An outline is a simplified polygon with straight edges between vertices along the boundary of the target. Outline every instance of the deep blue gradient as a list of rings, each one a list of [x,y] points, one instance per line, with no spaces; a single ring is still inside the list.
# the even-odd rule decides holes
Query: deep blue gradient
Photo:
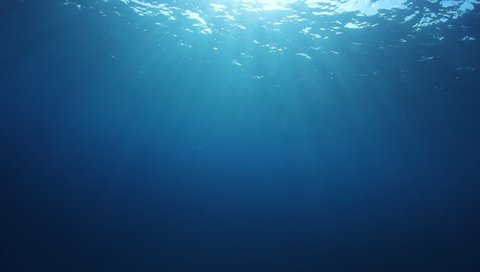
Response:
[[[238,39],[224,42],[229,46],[212,53],[213,42],[198,33],[181,32],[174,23],[170,29],[194,46],[186,47],[157,31],[148,31],[152,20],[121,10],[122,16],[100,16],[95,9],[78,9],[57,1],[9,1],[2,3],[0,33],[0,121],[0,191],[0,271],[292,271],[480,271],[480,45],[480,22],[477,9],[437,30],[434,26],[415,32],[416,38],[400,46],[387,46],[413,31],[410,26],[386,20],[370,30],[352,30],[328,44],[339,52],[306,59],[294,54],[277,54],[254,50]],[[239,66],[232,63],[241,51],[253,56]],[[431,45],[432,31],[446,38]],[[308,41],[298,40],[293,46],[299,48]],[[465,34],[478,40],[462,41]],[[351,43],[362,40],[361,49]],[[436,56],[427,60],[421,56]]]

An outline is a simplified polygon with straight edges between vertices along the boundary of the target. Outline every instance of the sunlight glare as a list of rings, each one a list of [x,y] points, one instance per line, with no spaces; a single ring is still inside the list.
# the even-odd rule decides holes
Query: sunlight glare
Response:
[[[299,2],[301,0],[238,0],[238,1],[250,4],[257,5],[261,5],[264,10],[289,10],[288,5]]]

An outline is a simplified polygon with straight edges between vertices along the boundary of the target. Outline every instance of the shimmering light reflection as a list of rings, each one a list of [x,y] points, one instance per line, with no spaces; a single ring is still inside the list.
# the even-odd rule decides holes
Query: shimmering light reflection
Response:
[[[474,10],[480,1],[476,0],[460,0],[456,1],[448,0],[413,1],[401,0],[215,0],[207,1],[207,5],[197,5],[187,1],[162,2],[150,0],[103,0],[103,3],[115,5],[120,3],[129,7],[140,16],[151,16],[164,17],[169,20],[176,20],[178,16],[185,16],[204,26],[213,27],[208,23],[212,20],[220,18],[226,21],[238,21],[243,24],[247,24],[243,19],[253,20],[251,16],[244,16],[250,13],[278,13],[284,17],[282,21],[262,20],[267,24],[274,24],[290,22],[304,22],[307,26],[318,21],[335,21],[340,20],[339,15],[349,15],[350,20],[341,23],[351,29],[363,28],[367,23],[368,17],[377,16],[387,20],[397,20],[401,23],[414,22],[414,27],[419,28],[437,24],[445,23],[450,20],[455,19],[468,12]],[[83,6],[80,1],[66,0],[65,5],[73,4],[79,7]],[[105,14],[109,12],[114,14],[116,11],[112,6],[112,10],[101,11]],[[211,31],[201,27],[199,32],[206,33]],[[361,27],[354,26],[354,21],[359,22]],[[259,22],[263,19],[260,15]],[[213,34],[216,29],[211,29]]]
[[[159,35],[165,35],[178,40],[178,44],[187,48],[195,48],[194,44],[203,41],[212,44],[212,50],[221,51],[223,42],[228,40],[265,50],[275,54],[289,54],[311,61],[319,53],[339,55],[343,52],[335,44],[336,39],[343,39],[351,33],[380,27],[384,24],[396,24],[410,31],[398,34],[397,43],[388,46],[399,46],[410,42],[424,29],[429,28],[431,32],[437,29],[438,34],[432,33],[433,43],[442,41],[444,37],[439,28],[449,28],[452,21],[477,8],[480,0],[438,0],[418,1],[396,0],[232,0],[186,1],[128,0],[110,0],[94,1],[88,6],[79,0],[66,0],[65,5],[97,10],[104,16],[125,16],[128,10],[154,23],[153,27],[162,27],[155,32]],[[465,33],[460,42],[470,42],[478,40],[475,33]],[[359,40],[352,43],[355,47],[361,46],[363,41]],[[240,62],[231,62],[238,66]],[[430,57],[426,55],[422,61]]]

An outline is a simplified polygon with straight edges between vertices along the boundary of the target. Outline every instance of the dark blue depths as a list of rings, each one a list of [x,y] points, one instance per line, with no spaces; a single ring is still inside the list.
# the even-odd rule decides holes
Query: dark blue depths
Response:
[[[364,40],[373,40],[367,67],[352,49],[349,63],[338,63],[334,80],[322,62],[284,55],[257,54],[251,67],[266,75],[261,81],[231,64],[229,52],[214,56],[199,47],[190,49],[165,42],[160,48],[154,36],[126,23],[128,17],[100,17],[92,12],[69,9],[60,4],[13,1],[1,7],[1,91],[0,95],[1,213],[1,271],[480,271],[479,181],[480,119],[479,70],[460,70],[456,67],[479,67],[479,42],[458,45],[455,31],[444,34],[453,41],[425,49],[414,42],[402,48],[374,49],[375,40],[396,39],[395,33],[407,30],[393,24],[376,29]],[[454,23],[456,28],[466,24],[478,34],[479,20],[473,13]],[[439,57],[434,61],[417,61],[420,49]],[[354,76],[352,71],[369,71],[373,66],[378,73],[371,77]],[[400,76],[399,70],[409,70],[408,76]]]

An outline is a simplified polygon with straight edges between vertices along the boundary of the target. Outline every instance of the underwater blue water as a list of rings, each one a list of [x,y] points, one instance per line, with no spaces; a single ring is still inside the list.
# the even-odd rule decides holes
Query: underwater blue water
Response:
[[[234,0],[161,1],[137,0],[55,0],[47,1],[3,1],[0,10],[0,163],[0,271],[306,271],[480,271],[480,7],[478,1],[332,0]]]

